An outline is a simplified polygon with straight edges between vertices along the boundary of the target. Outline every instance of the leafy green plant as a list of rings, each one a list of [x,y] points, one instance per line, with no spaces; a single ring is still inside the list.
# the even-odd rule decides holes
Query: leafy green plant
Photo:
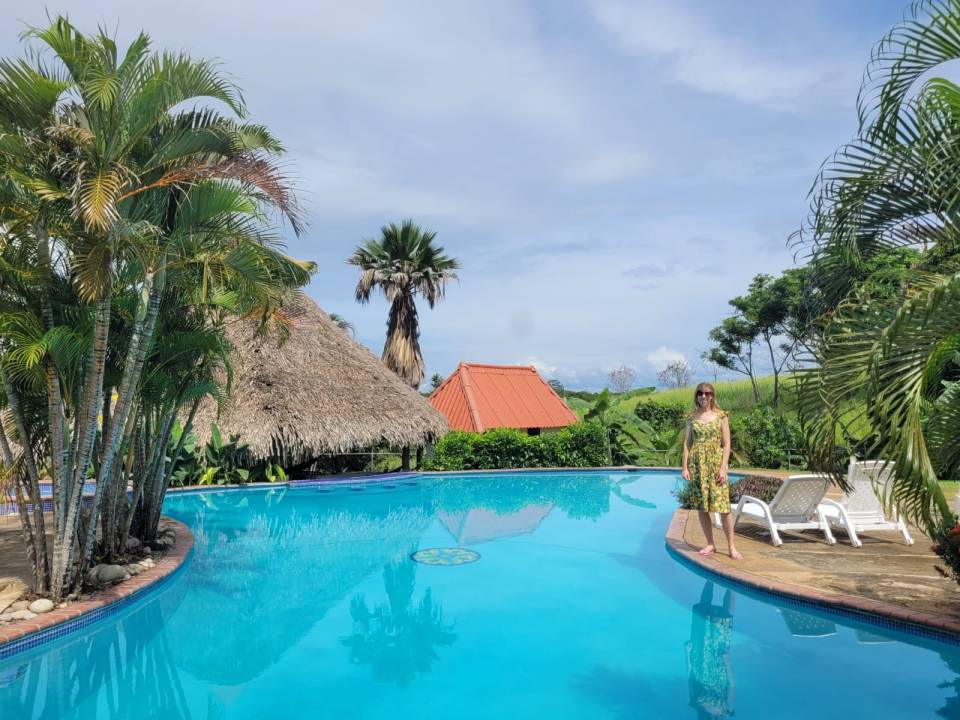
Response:
[[[263,472],[265,480],[270,483],[279,482],[284,482],[288,479],[288,475],[282,466],[275,464],[268,460]]]
[[[202,456],[198,448],[199,443],[196,434],[191,431],[186,434],[173,472],[171,476],[171,485],[181,487],[199,484],[204,469]],[[175,449],[179,444],[184,431],[178,420],[174,425],[169,444],[168,455],[172,455]]]
[[[454,431],[441,438],[435,446],[433,458],[425,464],[426,469],[453,471],[479,469],[493,469],[547,467],[585,467],[602,466],[607,463],[607,449],[604,429],[596,422],[573,424],[557,431],[529,437],[525,432],[510,428],[497,428],[481,434]]]
[[[203,454],[205,468],[198,484],[244,484],[250,480],[250,470],[243,466],[248,456],[248,445],[240,442],[240,436],[236,434],[230,435],[225,442],[219,427],[215,424],[211,424],[211,438],[204,447]]]
[[[638,403],[634,411],[637,420],[649,424],[656,433],[665,430],[674,430],[683,426],[685,418],[688,413],[687,407],[678,403],[659,403],[648,400]]]
[[[757,407],[747,413],[731,415],[730,425],[732,443],[737,454],[742,456],[742,461],[751,466],[775,469],[787,466],[791,451],[803,448],[803,438],[798,424],[785,415],[769,407]]]

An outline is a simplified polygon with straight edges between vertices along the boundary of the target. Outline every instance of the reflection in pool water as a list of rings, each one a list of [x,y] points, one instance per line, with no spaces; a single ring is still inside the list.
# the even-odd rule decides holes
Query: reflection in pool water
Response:
[[[730,589],[724,591],[722,605],[713,605],[714,582],[706,581],[700,599],[692,608],[690,638],[686,645],[689,682],[690,704],[697,712],[699,718],[731,717],[734,713],[734,682],[730,656],[732,641],[732,625],[734,605],[734,592]]]
[[[422,479],[412,486],[320,491],[278,489],[171,496],[166,511],[194,528],[196,550],[185,570],[145,602],[45,647],[0,663],[0,719],[178,718],[205,719],[304,718],[545,718],[556,720],[619,718],[766,717],[775,698],[778,718],[809,718],[811,688],[832,702],[817,708],[817,717],[957,717],[960,659],[957,648],[818,613],[783,607],[701,576],[665,553],[663,535],[673,509],[674,475],[654,473],[530,473]],[[480,552],[480,561],[452,566],[414,564],[409,555],[418,549],[456,547]],[[860,686],[877,692],[850,693]]]

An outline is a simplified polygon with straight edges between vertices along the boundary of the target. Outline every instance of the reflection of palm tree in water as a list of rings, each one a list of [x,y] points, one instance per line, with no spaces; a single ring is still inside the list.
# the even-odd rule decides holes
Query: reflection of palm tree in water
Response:
[[[713,605],[713,583],[708,580],[703,589],[699,602],[692,607],[691,639],[686,643],[690,700],[690,704],[697,712],[698,718],[714,718],[729,717],[734,714],[734,686],[730,655],[732,628],[732,614],[734,607],[734,593],[728,589],[725,594],[722,606]]]
[[[378,605],[371,610],[362,595],[355,595],[351,603],[351,615],[353,619],[353,633],[341,640],[350,650],[351,663],[372,665],[377,680],[392,681],[399,685],[407,685],[416,675],[428,672],[437,656],[435,646],[451,645],[457,637],[452,631],[453,625],[443,623],[441,606],[434,602],[430,588],[426,589],[418,605],[414,608],[415,566],[413,562],[405,557],[385,565],[383,576],[388,603]]]

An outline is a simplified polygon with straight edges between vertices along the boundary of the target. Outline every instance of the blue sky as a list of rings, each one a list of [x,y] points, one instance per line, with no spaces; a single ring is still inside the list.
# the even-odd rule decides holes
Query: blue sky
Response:
[[[794,263],[785,241],[805,216],[807,191],[822,160],[855,131],[855,94],[873,43],[903,15],[907,0],[841,0],[702,2],[688,0],[452,1],[182,0],[150,4],[102,0],[47,5],[90,31],[102,22],[124,40],[143,27],[159,46],[219,59],[243,87],[254,120],[268,124],[283,140],[311,223],[305,236],[289,240],[290,253],[320,264],[308,292],[326,309],[353,321],[359,339],[380,354],[388,306],[381,298],[361,307],[352,300],[357,273],[343,262],[360,240],[377,235],[381,224],[409,217],[438,233],[438,241],[462,262],[461,280],[434,311],[422,307],[422,344],[429,373],[448,374],[459,361],[532,364],[571,387],[600,387],[610,369],[625,364],[635,368],[640,384],[653,383],[659,366],[681,355],[702,375],[699,355],[707,346],[707,332],[729,312],[726,303],[758,272],[776,272]],[[45,11],[32,0],[1,0],[0,55],[18,53],[20,22],[42,24]]]

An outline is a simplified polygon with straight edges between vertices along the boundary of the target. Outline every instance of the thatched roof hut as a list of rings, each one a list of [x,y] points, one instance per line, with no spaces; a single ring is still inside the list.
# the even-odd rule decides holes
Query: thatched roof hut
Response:
[[[384,444],[394,447],[423,447],[449,430],[445,417],[336,323],[312,301],[304,297],[304,313],[294,318],[288,339],[279,348],[277,338],[257,337],[255,321],[236,321],[228,328],[227,335],[233,347],[233,386],[230,397],[218,411],[217,404],[209,399],[201,406],[194,421],[195,432],[203,442],[209,437],[211,423],[216,422],[224,435],[238,433],[255,460],[272,458],[287,467],[308,463],[311,459],[328,454],[343,454]]]

